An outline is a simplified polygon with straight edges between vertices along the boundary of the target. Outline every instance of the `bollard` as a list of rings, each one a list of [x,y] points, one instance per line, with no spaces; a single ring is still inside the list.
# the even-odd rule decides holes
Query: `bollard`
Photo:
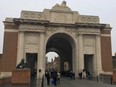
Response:
[[[43,75],[41,83],[41,87],[44,87],[44,75]]]
[[[98,75],[97,77],[97,83],[98,81]]]
[[[43,79],[41,82],[41,87],[43,87]]]
[[[112,75],[110,81],[111,79],[110,83],[111,81],[111,86],[112,84]]]

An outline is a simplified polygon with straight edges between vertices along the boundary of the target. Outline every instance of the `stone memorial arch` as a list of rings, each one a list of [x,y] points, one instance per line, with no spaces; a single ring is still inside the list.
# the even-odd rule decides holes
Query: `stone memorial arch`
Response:
[[[32,67],[36,67],[37,71],[37,78],[41,77],[45,72],[45,64],[46,60],[45,58],[45,54],[50,51],[54,51],[58,53],[60,55],[61,61],[61,70],[64,70],[64,63],[68,63],[68,68],[74,72],[77,78],[79,72],[80,72],[84,69],[88,70],[92,75],[92,76],[96,76],[102,73],[108,74],[112,74],[112,66],[111,45],[111,28],[109,24],[101,24],[98,16],[84,15],[80,15],[77,11],[73,11],[67,6],[65,1],[64,1],[60,4],[61,5],[57,4],[50,9],[44,9],[43,12],[27,11],[22,11],[21,13],[21,17],[19,18],[6,18],[4,22],[5,27],[4,42],[4,47],[3,54],[0,59],[0,62],[2,59],[2,63],[1,72],[4,73],[8,73],[12,72],[12,70],[16,68],[16,65],[20,63],[23,57],[25,61],[30,63]]]

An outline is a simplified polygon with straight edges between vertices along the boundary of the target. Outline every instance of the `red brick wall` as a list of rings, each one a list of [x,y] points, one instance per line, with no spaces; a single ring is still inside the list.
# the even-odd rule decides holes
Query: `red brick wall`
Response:
[[[11,83],[11,77],[4,77],[6,78],[1,78],[0,80],[0,84],[1,86],[0,87],[2,87],[3,84],[7,84]]]
[[[18,70],[14,70],[12,74],[12,84],[29,84],[30,82],[30,70],[26,69],[16,69]]]
[[[114,82],[116,83],[116,70],[114,70],[113,73],[113,79],[112,77],[113,81]]]
[[[102,64],[103,68],[102,66],[103,70],[107,72],[112,71],[112,53],[111,49],[112,51],[111,46],[111,37],[109,36],[101,36],[101,54],[102,60]],[[102,34],[109,34],[110,36],[110,31],[102,31]]]
[[[9,72],[15,69],[16,65],[17,51],[17,44],[18,36],[18,32],[5,32],[4,35],[4,44],[3,49],[2,62],[2,71],[5,72]]]

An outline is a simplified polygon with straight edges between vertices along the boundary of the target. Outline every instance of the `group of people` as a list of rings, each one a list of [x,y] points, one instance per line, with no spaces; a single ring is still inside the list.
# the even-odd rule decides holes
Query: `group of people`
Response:
[[[60,85],[60,78],[61,76],[60,72],[58,72],[55,70],[52,71],[47,71],[45,72],[45,76],[47,80],[47,85],[50,85],[50,83],[54,85],[55,86],[56,86],[58,82]],[[91,78],[90,74],[91,73],[84,69],[78,74],[80,80],[81,79],[87,79],[85,78],[90,79]],[[75,79],[75,73],[71,71],[68,71],[66,74],[66,76],[70,77],[71,79]]]
[[[75,79],[75,73],[73,71],[69,70],[65,71],[61,71],[63,72],[61,74],[66,77],[70,77],[71,79]]]
[[[70,77],[71,79],[75,79],[75,73],[71,71],[70,73]]]
[[[87,79],[85,78],[90,79],[90,72],[84,69],[77,75],[79,75],[79,79]]]
[[[50,85],[50,81],[52,85],[53,84],[55,86],[58,84],[56,83],[60,83],[60,72],[58,72],[54,70],[55,71],[48,72],[50,71],[46,71],[45,74],[45,76],[47,80],[47,85]]]

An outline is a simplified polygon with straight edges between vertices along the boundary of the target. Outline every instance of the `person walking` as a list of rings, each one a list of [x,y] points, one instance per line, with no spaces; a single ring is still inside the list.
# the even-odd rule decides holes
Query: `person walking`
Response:
[[[82,79],[82,72],[81,72],[77,75],[79,75],[79,79]]]
[[[74,72],[70,71],[70,79],[74,78],[73,77],[73,73]]]
[[[57,84],[57,78],[58,74],[57,76],[57,71],[54,71],[52,77],[54,82],[54,86],[58,85]]]
[[[75,80],[75,73],[73,71],[72,75],[72,79]]]
[[[50,74],[51,73],[47,72],[46,71],[45,76],[47,80],[47,85],[50,85]]]
[[[58,74],[57,81],[60,85],[60,79],[61,75],[59,71],[57,74]]]
[[[83,75],[83,79],[86,79],[86,70],[84,68],[82,74]]]

